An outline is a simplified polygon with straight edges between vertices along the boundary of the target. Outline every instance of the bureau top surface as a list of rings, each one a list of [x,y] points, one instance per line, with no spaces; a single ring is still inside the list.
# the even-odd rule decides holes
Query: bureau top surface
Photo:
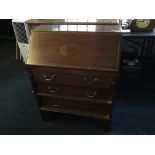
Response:
[[[31,19],[27,21],[25,21],[29,24],[49,24],[47,25],[52,24],[106,24],[115,25],[119,24],[119,20],[117,19]]]
[[[87,69],[115,71],[118,71],[119,58],[120,38],[121,38],[120,33],[110,32],[111,33],[103,32],[99,33],[95,32],[72,32],[64,31],[66,32],[46,31],[41,31],[37,30],[32,32],[27,61],[26,64],[29,65],[33,65],[53,67],[69,68],[80,69]]]
[[[57,25],[53,24],[55,25],[42,25],[38,26],[31,31],[51,31],[64,32],[68,31],[66,32],[121,32],[121,28],[120,25],[92,25],[94,24],[88,25],[83,25],[85,24],[81,25],[77,24],[71,25],[67,25],[63,24]]]

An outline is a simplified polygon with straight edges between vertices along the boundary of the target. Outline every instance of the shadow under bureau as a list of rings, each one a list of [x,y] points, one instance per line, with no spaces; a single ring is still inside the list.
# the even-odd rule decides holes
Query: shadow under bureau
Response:
[[[31,38],[28,56],[26,64],[27,68],[32,84],[34,93],[38,102],[38,106],[43,118],[44,119],[48,119],[50,114],[56,112],[72,114],[84,116],[93,117],[99,119],[103,122],[105,129],[110,129],[113,105],[113,100],[115,91],[115,87],[117,78],[117,74],[119,67],[119,56],[120,40],[121,36],[119,32],[104,32],[103,30],[95,31],[82,31],[54,31],[54,27],[52,30],[52,26],[48,26],[48,28],[46,27],[34,30],[31,33]]]

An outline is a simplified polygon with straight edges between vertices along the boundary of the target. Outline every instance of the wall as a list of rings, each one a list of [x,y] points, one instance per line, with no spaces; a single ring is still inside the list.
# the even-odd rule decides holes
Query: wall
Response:
[[[12,19],[0,19],[0,36],[1,38],[6,37],[15,37],[14,34],[12,25],[11,20]]]

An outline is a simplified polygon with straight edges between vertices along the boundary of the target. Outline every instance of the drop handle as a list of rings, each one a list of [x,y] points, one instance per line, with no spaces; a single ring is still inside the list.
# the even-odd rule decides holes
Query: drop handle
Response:
[[[57,103],[52,106],[54,107],[60,107],[62,104],[62,102],[60,101],[58,102]]]
[[[44,74],[43,76],[46,81],[52,81],[56,76],[54,74],[49,78]]]
[[[96,84],[100,82],[100,80],[98,78],[90,79],[86,77],[84,77],[83,80],[90,84]]]
[[[97,92],[98,91],[90,92],[86,90],[85,93],[88,98],[94,98],[96,96]]]
[[[87,82],[91,81],[86,77],[84,77],[83,80]]]
[[[52,93],[56,93],[62,89],[58,87],[59,88],[55,88],[50,86],[51,87],[48,87],[49,92]]]
[[[93,82],[97,83],[98,81],[99,83],[99,79],[98,78],[94,78]]]

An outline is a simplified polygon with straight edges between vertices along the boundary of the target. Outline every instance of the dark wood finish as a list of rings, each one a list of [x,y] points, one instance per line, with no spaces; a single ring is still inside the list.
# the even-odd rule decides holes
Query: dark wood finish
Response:
[[[110,119],[110,117],[109,113],[111,112],[111,108],[112,108],[110,104],[109,105],[107,104],[105,105],[101,103],[94,102],[90,102],[82,101],[80,102],[76,100],[72,99],[70,100],[69,98],[68,100],[64,99],[57,99],[50,96],[49,97],[43,96],[39,96],[39,101],[41,104],[40,109],[43,110],[58,112],[73,114],[78,115],[93,117],[97,118]]]
[[[101,125],[101,127],[102,127],[104,131],[109,132],[110,132],[111,128],[111,119],[105,120],[107,119],[99,119],[99,121]]]
[[[119,54],[118,52],[120,47],[119,46],[120,35],[117,33],[101,33],[73,32],[52,32],[45,31],[47,32],[42,32],[34,31],[31,36],[31,40],[33,40],[30,47],[29,52],[29,56],[27,62],[27,64],[32,65],[36,65],[58,67],[69,68],[80,69],[78,68],[87,69],[115,71],[118,71]]]
[[[27,21],[26,22],[28,26],[28,27],[30,34],[32,30],[39,26],[44,25],[106,25],[106,27],[109,31],[109,26],[113,29],[118,29],[116,30],[120,29],[120,23],[118,19],[93,19],[95,20],[89,19],[81,19],[83,20],[79,19],[31,19]],[[108,28],[107,26],[108,24]]]
[[[40,84],[36,84],[36,94],[37,92],[41,93],[45,93],[59,96],[73,97],[80,98],[95,99],[102,100],[102,99],[111,100],[112,97],[111,92],[112,90],[108,88],[93,88],[76,87],[70,86],[56,85],[50,84],[38,83]]]
[[[108,72],[98,71],[98,72],[91,70],[78,70],[72,69],[58,68],[54,68],[35,66],[29,66],[29,72],[33,78],[34,81],[40,83],[44,83],[60,85],[80,86],[83,87],[98,87],[109,88],[115,83],[116,77],[116,72]]]
[[[29,24],[39,24],[43,25],[56,24],[67,24],[69,25],[74,24],[77,25],[75,24],[87,25],[85,24],[92,25],[90,24],[96,25],[100,25],[104,24],[107,25],[105,24],[110,25],[117,25],[119,24],[119,20],[117,19],[31,19],[26,22]]]
[[[42,115],[43,119],[48,120],[50,117],[50,112],[65,113],[84,116],[97,118],[102,121],[106,129],[110,127],[110,123],[112,114],[113,102],[113,98],[115,90],[115,86],[117,75],[119,68],[119,57],[120,37],[120,33],[112,32],[60,32],[62,31],[55,32],[47,30],[48,29],[42,30],[36,29],[32,34],[29,51],[28,58],[26,63],[30,78],[32,82],[33,91],[36,96],[38,102],[38,106]]]

